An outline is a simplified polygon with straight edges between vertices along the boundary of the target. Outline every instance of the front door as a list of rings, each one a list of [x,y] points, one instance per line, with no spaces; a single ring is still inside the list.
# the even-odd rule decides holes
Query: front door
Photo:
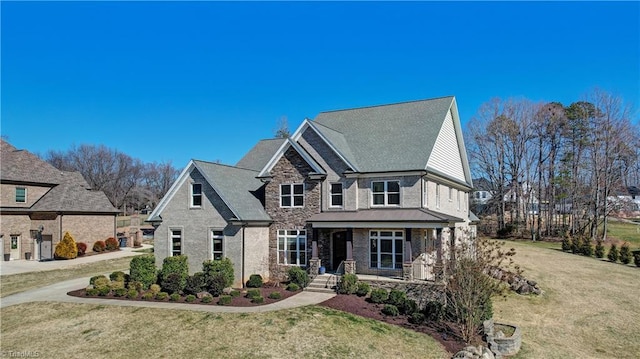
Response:
[[[12,260],[20,259],[20,237],[16,235],[11,235],[10,238],[10,256]]]
[[[334,271],[338,269],[338,267],[342,261],[346,260],[347,244],[346,238],[348,233],[345,231],[340,231],[342,232],[337,232],[333,234],[332,239],[332,268]]]

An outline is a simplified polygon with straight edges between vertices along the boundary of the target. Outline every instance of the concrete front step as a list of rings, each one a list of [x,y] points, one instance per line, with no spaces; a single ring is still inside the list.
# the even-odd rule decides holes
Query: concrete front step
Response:
[[[337,283],[337,277],[334,275],[325,274],[316,276],[312,282],[305,288],[305,290],[314,292],[335,293],[335,287]]]

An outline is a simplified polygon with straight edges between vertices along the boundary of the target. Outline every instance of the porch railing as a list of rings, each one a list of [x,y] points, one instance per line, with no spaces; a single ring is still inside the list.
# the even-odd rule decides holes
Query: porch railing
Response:
[[[334,273],[330,274],[325,284],[325,288],[331,288],[331,283],[335,283],[336,288],[341,275],[341,271],[340,270],[342,267],[342,274],[344,274],[344,261],[341,261],[340,263],[334,272]]]

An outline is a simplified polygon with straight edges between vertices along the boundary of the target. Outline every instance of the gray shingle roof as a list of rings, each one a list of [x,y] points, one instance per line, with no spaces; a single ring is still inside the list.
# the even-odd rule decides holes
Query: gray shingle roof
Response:
[[[309,218],[309,222],[430,222],[434,223],[451,222],[462,222],[463,219],[447,215],[426,209],[417,209],[413,208],[409,209],[398,208],[396,209],[371,209],[348,212],[339,211],[318,213]]]
[[[247,221],[271,221],[271,219],[265,211],[264,206],[256,194],[262,190],[263,183],[257,178],[258,172],[254,170],[240,168],[203,161],[193,160],[196,167],[223,199],[240,220]]]
[[[275,139],[264,139],[258,142],[236,165],[236,167],[259,171],[263,169],[285,140],[284,138],[277,138]]]
[[[333,144],[346,157],[356,165],[359,172],[380,172],[391,171],[424,170],[447,113],[453,104],[454,96],[441,98],[386,105],[325,112],[320,113],[313,122],[322,126],[316,126]],[[342,134],[342,138],[335,133]]]
[[[4,140],[1,140],[0,155],[0,179],[4,181],[10,181],[45,184],[58,184],[63,181],[63,177],[61,171],[29,152],[24,150],[19,150]]]

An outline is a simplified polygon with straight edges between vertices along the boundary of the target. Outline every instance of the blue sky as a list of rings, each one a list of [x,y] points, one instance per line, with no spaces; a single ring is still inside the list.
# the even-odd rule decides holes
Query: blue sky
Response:
[[[483,103],[494,97],[525,97],[535,101],[559,101],[567,104],[580,99],[595,86],[617,94],[635,106],[634,118],[637,122],[640,96],[640,3],[566,2],[407,2],[403,3],[361,2],[261,2],[257,3],[197,2],[1,2],[1,132],[14,146],[42,154],[49,150],[68,150],[73,144],[103,144],[147,162],[170,161],[180,169],[192,158],[233,164],[260,139],[272,137],[280,119],[286,115],[292,132],[304,120],[322,111],[456,95],[463,126]]]

